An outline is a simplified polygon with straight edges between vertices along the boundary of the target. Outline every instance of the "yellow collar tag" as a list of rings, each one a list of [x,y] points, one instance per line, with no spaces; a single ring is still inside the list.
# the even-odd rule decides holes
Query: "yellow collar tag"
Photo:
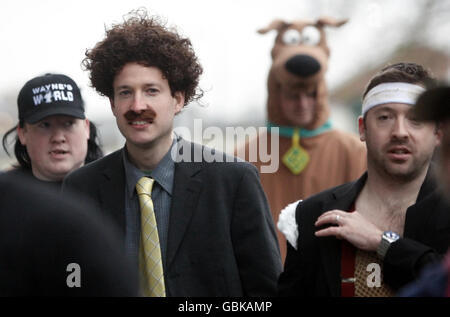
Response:
[[[300,145],[300,137],[299,130],[297,127],[294,131],[292,138],[292,145],[290,149],[283,155],[282,161],[291,172],[295,175],[300,174],[307,165],[309,161],[309,155],[307,151]]]

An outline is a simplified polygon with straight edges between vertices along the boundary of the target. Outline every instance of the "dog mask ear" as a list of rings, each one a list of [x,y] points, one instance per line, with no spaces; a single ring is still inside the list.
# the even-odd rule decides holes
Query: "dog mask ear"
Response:
[[[316,25],[318,27],[330,26],[335,27],[339,27],[343,25],[348,22],[348,19],[337,19],[330,17],[322,17],[317,20]]]
[[[289,25],[289,24],[281,20],[278,19],[273,21],[265,28],[259,29],[257,32],[260,34],[264,34],[272,30],[277,30],[277,32],[278,32]]]

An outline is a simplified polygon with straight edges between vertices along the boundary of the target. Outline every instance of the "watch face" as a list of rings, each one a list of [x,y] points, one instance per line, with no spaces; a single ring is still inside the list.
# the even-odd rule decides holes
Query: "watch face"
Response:
[[[399,239],[399,235],[397,233],[390,231],[386,231],[388,232],[385,232],[386,237],[390,239],[395,240]]]

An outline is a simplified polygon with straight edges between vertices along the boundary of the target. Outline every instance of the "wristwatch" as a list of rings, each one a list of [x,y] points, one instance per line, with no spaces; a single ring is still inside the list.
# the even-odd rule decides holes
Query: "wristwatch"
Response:
[[[390,231],[384,231],[382,235],[381,241],[377,249],[377,253],[380,258],[384,259],[388,249],[393,242],[397,241],[400,237],[397,233]]]

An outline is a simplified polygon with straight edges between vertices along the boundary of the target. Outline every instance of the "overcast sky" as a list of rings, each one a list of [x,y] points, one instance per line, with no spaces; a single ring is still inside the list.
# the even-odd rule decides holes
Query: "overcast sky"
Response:
[[[16,95],[24,83],[30,78],[48,72],[64,73],[72,77],[80,86],[87,105],[87,115],[94,119],[111,115],[107,99],[98,96],[89,86],[87,73],[82,70],[80,64],[86,49],[91,48],[104,37],[104,27],[121,21],[124,14],[139,7],[145,7],[152,13],[160,15],[168,20],[169,25],[176,25],[181,33],[190,38],[204,68],[201,85],[206,92],[203,102],[209,106],[205,114],[226,118],[231,121],[244,115],[264,116],[266,100],[266,79],[270,63],[270,51],[275,34],[258,35],[256,31],[278,17],[287,20],[300,19],[314,19],[325,14],[338,18],[350,18],[350,22],[338,29],[329,29],[328,34],[331,56],[327,79],[331,88],[346,80],[361,68],[374,62],[404,40],[403,30],[417,22],[420,16],[420,6],[426,0],[386,0],[382,1],[324,0],[154,0],[141,1],[87,0],[70,1],[66,0],[1,0],[0,5],[0,25],[1,51],[0,102],[2,95]]]

